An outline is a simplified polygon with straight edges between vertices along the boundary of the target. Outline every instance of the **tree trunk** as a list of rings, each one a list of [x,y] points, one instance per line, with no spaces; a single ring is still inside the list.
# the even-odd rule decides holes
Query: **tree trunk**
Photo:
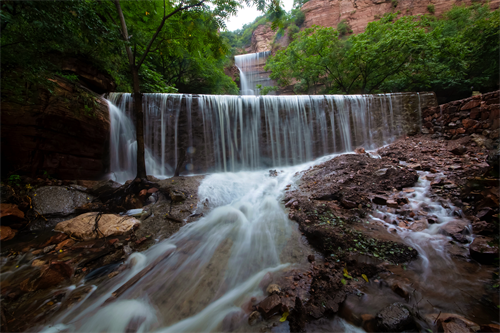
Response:
[[[145,162],[144,128],[143,98],[143,94],[140,92],[139,83],[138,70],[134,65],[132,68],[134,86],[133,101],[133,109],[135,117],[136,122],[136,126],[137,154],[137,173],[136,178],[145,179],[147,178]]]

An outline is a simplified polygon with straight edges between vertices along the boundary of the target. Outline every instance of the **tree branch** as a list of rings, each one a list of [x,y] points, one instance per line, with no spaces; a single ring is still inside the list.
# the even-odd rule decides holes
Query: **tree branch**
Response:
[[[137,68],[141,68],[140,67],[146,58],[147,54],[149,53],[153,43],[165,24],[166,20],[173,16],[179,12],[186,10],[190,8],[197,7],[201,6],[207,0],[201,0],[200,2],[182,7],[182,1],[179,5],[177,9],[165,16],[163,18],[160,24],[155,33],[149,42],[142,56],[137,65]],[[119,0],[114,0],[117,1]]]
[[[127,27],[126,25],[124,16],[121,8],[119,0],[115,0],[115,5],[117,9],[121,25],[122,31],[122,36],[126,44],[125,46],[129,61],[130,66],[134,67],[135,65],[135,60],[130,47],[128,43],[129,43],[129,39]]]

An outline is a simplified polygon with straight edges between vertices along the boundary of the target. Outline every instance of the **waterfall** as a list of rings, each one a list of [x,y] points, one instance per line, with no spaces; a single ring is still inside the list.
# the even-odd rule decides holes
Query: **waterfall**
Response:
[[[270,51],[255,53],[235,56],[235,64],[240,71],[241,95],[260,95],[260,89],[256,87],[258,83],[263,87],[272,85],[269,75],[263,68],[267,59],[270,54]]]
[[[184,159],[183,173],[198,173],[249,170],[297,165],[327,154],[351,151],[360,145],[369,150],[386,144],[407,133],[417,133],[421,109],[427,98],[434,98],[433,93],[397,93],[373,95],[255,96],[196,95],[182,94],[145,94],[143,100],[145,118],[144,125],[147,174],[166,177],[172,175],[179,160]],[[135,130],[131,114],[132,108],[131,94],[113,93],[109,96],[111,123],[111,177],[121,183],[135,176],[136,151]]]

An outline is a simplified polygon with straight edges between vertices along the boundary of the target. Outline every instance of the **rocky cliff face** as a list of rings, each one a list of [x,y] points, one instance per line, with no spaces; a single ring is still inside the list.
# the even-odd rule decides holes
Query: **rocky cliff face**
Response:
[[[60,79],[56,79],[53,94],[46,90],[40,90],[34,102],[21,104],[2,100],[1,141],[2,173],[11,172],[35,176],[45,171],[59,179],[93,179],[101,176],[107,165],[110,127],[108,107],[107,102],[91,91],[79,85]]]
[[[251,45],[251,53],[256,53],[268,51],[271,51],[271,43],[273,42],[276,32],[271,29],[270,24],[260,25],[256,28],[252,34]]]
[[[355,34],[364,32],[369,22],[375,21],[386,13],[388,13],[400,11],[400,16],[407,15],[430,14],[428,6],[433,5],[435,10],[434,15],[438,16],[449,10],[455,5],[470,5],[479,1],[467,0],[309,0],[301,9],[305,14],[306,18],[303,27],[310,27],[313,25],[336,28],[339,23],[343,20],[347,22]],[[271,29],[269,25],[259,25],[253,33],[251,47],[246,51],[247,53],[268,51],[272,49],[271,44],[275,36],[276,32]],[[494,10],[500,8],[500,0],[491,0],[489,3],[491,9]],[[288,38],[281,38],[278,42],[283,49],[289,44]],[[487,2],[482,0],[481,3]]]
[[[304,26],[309,27],[316,25],[328,27],[336,27],[341,20],[346,20],[355,34],[364,32],[368,23],[373,21],[387,13],[401,11],[401,16],[408,15],[429,14],[428,6],[433,4],[435,11],[434,15],[438,16],[449,10],[455,5],[459,5],[463,4],[468,5],[479,1],[465,0],[460,1],[456,0],[310,0],[301,9],[306,15]],[[498,9],[500,4],[500,0],[491,0],[489,3],[491,9]],[[487,1],[480,1],[484,3]]]

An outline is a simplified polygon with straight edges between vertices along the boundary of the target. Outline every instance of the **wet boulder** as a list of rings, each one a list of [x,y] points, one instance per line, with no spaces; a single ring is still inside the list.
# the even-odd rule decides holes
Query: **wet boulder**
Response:
[[[427,315],[426,318],[428,322],[433,324],[436,323],[438,332],[451,333],[464,333],[475,332],[481,329],[479,325],[459,315],[450,313],[441,313],[439,314],[435,314]]]
[[[471,258],[481,263],[486,264],[492,264],[495,258],[498,257],[498,247],[494,243],[493,238],[484,236],[477,236],[474,240],[469,246],[469,250]]]
[[[46,289],[56,286],[68,279],[73,275],[74,271],[73,267],[66,263],[60,262],[56,262],[49,265],[40,265],[40,270],[38,274],[35,274],[22,281],[20,284],[20,289],[25,292]]]
[[[379,195],[376,195],[372,200],[373,203],[379,205],[386,205],[388,200],[387,197]]]
[[[17,205],[13,204],[0,203],[0,216],[2,223],[2,225],[5,225],[7,221],[8,222],[18,222],[24,220],[24,213],[19,209]]]
[[[495,233],[495,226],[493,223],[489,223],[485,221],[476,221],[472,223],[473,232],[474,234],[485,235],[490,235],[494,233]]]
[[[89,190],[90,193],[95,196],[100,198],[105,201],[117,190],[122,186],[118,183],[112,180],[103,180],[105,181],[100,181],[96,183],[92,184],[92,186]]]
[[[13,229],[8,226],[0,226],[0,241],[6,241],[11,239],[16,235],[17,231],[18,230]]]
[[[100,238],[124,234],[132,230],[140,225],[139,221],[133,217],[110,214],[100,214],[91,212],[84,214],[72,219],[58,223],[55,228],[55,231],[59,231],[65,233],[73,238],[77,238],[85,241]]]
[[[453,220],[440,227],[440,232],[446,236],[450,236],[454,239],[459,242],[467,242],[467,240],[466,236],[469,232],[468,229],[469,223],[468,221],[460,220]]]
[[[281,311],[282,306],[281,299],[278,295],[274,294],[270,296],[269,296],[259,303],[257,307],[258,310],[262,315],[265,319],[268,319],[274,315],[280,313]]]
[[[388,332],[400,332],[406,329],[412,328],[414,322],[412,317],[408,309],[401,303],[395,303],[380,311],[376,316],[377,322],[377,326],[379,331]]]
[[[460,147],[456,147],[450,151],[452,152],[450,153],[453,153],[455,155],[463,155],[467,152],[467,148],[464,146],[458,146]]]
[[[78,190],[62,186],[47,186],[36,189],[32,195],[32,200],[34,207],[41,215],[48,216],[67,216],[74,213],[76,208],[92,201],[95,198],[91,195]]]
[[[427,229],[428,227],[428,223],[426,219],[421,219],[423,220],[418,220],[413,222],[410,226],[409,229],[415,232],[419,232]]]
[[[170,197],[172,201],[177,202],[181,202],[185,200],[186,200],[186,195],[182,192],[178,190],[172,189],[169,192]]]
[[[7,185],[4,185],[0,186],[0,202],[2,203],[6,203],[12,201],[15,196],[15,192],[11,186]]]
[[[269,295],[275,294],[279,294],[281,290],[279,286],[276,284],[271,284],[267,287],[266,292]]]

